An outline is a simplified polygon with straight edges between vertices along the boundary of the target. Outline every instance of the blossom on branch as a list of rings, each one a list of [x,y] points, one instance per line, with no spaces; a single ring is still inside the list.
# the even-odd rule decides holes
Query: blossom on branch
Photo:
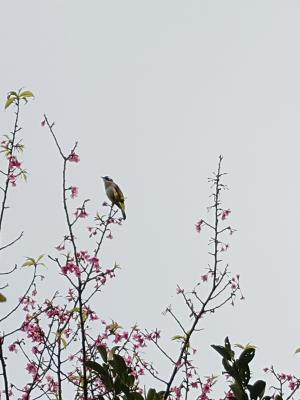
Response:
[[[200,232],[202,228],[203,223],[204,225],[204,219],[203,221],[202,219],[198,221],[195,225],[195,226],[197,233],[201,233]]]
[[[70,189],[71,191],[71,198],[73,199],[77,197],[78,195],[79,190],[78,187],[73,186],[72,185]]]
[[[224,220],[230,215],[231,211],[230,209],[225,209],[227,210],[223,210],[221,214],[221,219]]]
[[[68,157],[68,161],[78,163],[80,160],[78,153],[77,155],[73,150]]]
[[[10,156],[8,157],[9,163],[9,168],[11,169],[16,168],[20,168],[21,166],[21,162],[19,162],[15,156]]]

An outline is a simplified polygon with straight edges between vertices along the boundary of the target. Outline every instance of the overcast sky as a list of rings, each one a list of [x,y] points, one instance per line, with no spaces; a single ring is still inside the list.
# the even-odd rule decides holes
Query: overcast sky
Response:
[[[99,208],[106,196],[99,176],[109,175],[119,183],[126,197],[127,219],[123,227],[115,232],[115,239],[106,243],[102,261],[107,267],[116,261],[123,267],[118,277],[105,291],[99,312],[100,316],[117,320],[125,327],[137,322],[143,327],[164,327],[166,339],[177,333],[174,325],[160,314],[166,305],[178,302],[175,292],[177,283],[189,289],[203,272],[207,264],[207,236],[195,233],[194,223],[206,214],[210,191],[206,180],[216,168],[219,153],[224,156],[224,169],[228,174],[226,181],[230,188],[224,197],[224,207],[232,210],[230,224],[238,230],[231,238],[231,246],[226,258],[232,271],[239,273],[246,300],[215,314],[206,325],[206,330],[194,340],[201,352],[201,371],[205,374],[221,372],[220,358],[207,346],[212,343],[221,343],[228,334],[234,343],[254,342],[259,348],[255,365],[257,371],[271,364],[286,372],[299,370],[299,357],[292,356],[295,348],[300,346],[299,323],[299,228],[300,34],[300,3],[296,1],[176,1],[76,1],[1,1],[0,13],[1,68],[0,93],[3,103],[7,92],[22,87],[32,90],[37,98],[22,111],[25,148],[24,165],[29,171],[29,181],[12,190],[7,222],[6,240],[25,229],[25,238],[1,261],[2,269],[23,261],[25,256],[53,253],[65,230],[61,200],[61,161],[46,129],[40,126],[43,113],[56,122],[56,132],[65,150],[71,149],[76,139],[79,143],[80,164],[71,166],[70,183],[79,186],[80,200],[91,198],[90,213]],[[0,122],[1,133],[6,133],[12,126],[12,112],[2,111]],[[57,283],[51,278],[54,265],[47,264],[48,285],[56,289]],[[11,291],[21,291],[23,281],[12,284]]]

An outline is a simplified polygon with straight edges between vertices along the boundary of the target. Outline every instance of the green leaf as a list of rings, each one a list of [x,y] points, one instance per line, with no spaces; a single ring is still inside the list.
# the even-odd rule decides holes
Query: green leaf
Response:
[[[113,360],[111,361],[110,362],[119,374],[121,374],[127,370],[127,366],[123,358],[123,357],[118,354],[114,354],[113,356]]]
[[[24,91],[20,93],[19,97],[21,98],[25,98],[34,97],[34,94],[30,91]]]
[[[97,349],[100,354],[102,358],[105,363],[107,362],[107,352],[105,347],[103,346],[98,346]]]
[[[120,394],[123,390],[123,386],[121,381],[119,377],[117,376],[114,382],[114,391],[116,395]]]
[[[176,335],[172,337],[171,340],[174,341],[183,341],[187,338],[184,336],[180,335]]]
[[[249,385],[248,387],[250,395],[251,400],[257,400],[257,398],[261,399],[263,397],[265,390],[266,384],[264,381],[260,380],[257,380],[253,385]]]
[[[133,400],[144,400],[143,396],[139,393],[138,392],[137,392],[130,393],[130,396],[126,396]]]
[[[26,257],[26,259],[27,261],[22,264],[22,267],[28,266],[32,266],[36,264],[36,263],[34,258]]]
[[[18,97],[18,96],[17,92],[13,91],[10,91],[8,94],[7,98],[12,96],[17,97]]]
[[[60,338],[63,345],[64,349],[66,349],[68,344],[67,343],[66,339],[65,339],[62,337]]]
[[[242,366],[243,365],[247,365],[251,362],[255,355],[255,349],[253,348],[246,348],[241,354],[238,360],[238,364]]]
[[[227,360],[231,360],[232,358],[232,356],[230,350],[227,350],[229,349],[219,345],[211,345],[212,348],[218,352],[221,356]]]
[[[27,172],[26,171],[22,171],[21,174],[21,175],[25,182],[27,182]]]
[[[223,358],[222,361],[222,363],[226,372],[231,376],[234,377],[238,375],[236,374],[234,369],[233,366],[230,365],[229,361],[225,358]]]
[[[16,99],[16,97],[10,96],[12,97],[8,97],[6,101],[4,109],[6,109],[12,104],[13,104]]]
[[[248,400],[248,396],[247,395],[241,386],[236,382],[232,384],[231,383],[230,387],[235,396],[236,400]]]
[[[0,303],[6,302],[7,300],[7,299],[1,292],[0,294]]]
[[[225,347],[230,353],[231,350],[231,345],[228,337],[226,337],[224,341]]]
[[[146,398],[146,400],[155,400],[156,394],[156,390],[154,388],[150,388],[148,391]]]
[[[162,400],[164,398],[165,392],[166,391],[159,391],[156,396],[157,400]]]
[[[296,349],[294,353],[295,354],[299,353],[300,351],[300,347]]]
[[[113,383],[111,378],[107,370],[102,366],[96,362],[92,361],[86,361],[85,364],[87,367],[91,369],[98,374],[101,380],[105,386],[107,390],[112,391],[113,389]]]
[[[247,364],[241,368],[238,369],[239,373],[239,377],[241,382],[243,386],[247,386],[249,382],[251,376],[250,371],[248,364]]]
[[[37,258],[36,263],[38,263],[44,256],[44,254],[41,255]]]
[[[90,360],[85,362],[86,366],[99,374],[100,374],[101,378],[103,376],[108,376],[108,373],[103,366],[102,366],[96,362]]]
[[[247,345],[237,344],[234,345],[234,346],[239,348],[243,350],[248,349],[256,349],[257,347],[256,345],[249,343],[245,344]]]

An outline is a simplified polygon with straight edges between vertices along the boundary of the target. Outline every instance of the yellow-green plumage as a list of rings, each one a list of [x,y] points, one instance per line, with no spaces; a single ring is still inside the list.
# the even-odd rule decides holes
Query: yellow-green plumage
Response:
[[[110,178],[106,176],[104,177],[102,177],[102,178],[104,182],[106,193],[109,199],[112,203],[113,205],[115,204],[121,210],[124,221],[126,219],[125,208],[124,196],[121,190],[117,184]]]

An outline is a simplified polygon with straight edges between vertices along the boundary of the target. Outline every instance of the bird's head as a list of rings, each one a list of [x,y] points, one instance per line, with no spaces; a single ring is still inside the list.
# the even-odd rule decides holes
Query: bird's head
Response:
[[[110,177],[106,176],[103,176],[102,178],[104,182],[113,182],[113,181]]]

